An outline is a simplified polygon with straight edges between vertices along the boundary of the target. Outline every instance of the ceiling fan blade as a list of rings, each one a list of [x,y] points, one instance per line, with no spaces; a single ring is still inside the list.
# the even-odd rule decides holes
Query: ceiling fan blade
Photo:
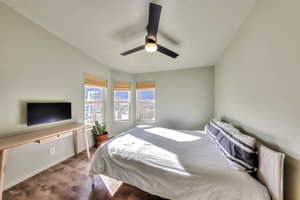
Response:
[[[157,51],[159,51],[159,52],[169,56],[173,58],[175,58],[180,55],[176,53],[160,45],[158,45],[158,47]]]
[[[161,29],[163,28],[161,26],[160,29],[158,33],[158,36],[161,37],[162,37],[170,42],[175,45],[179,45],[180,43],[180,41],[174,37],[172,36],[167,32]]]
[[[138,47],[137,47],[133,49],[126,51],[120,54],[120,55],[125,56],[127,56],[128,55],[136,52],[144,49],[146,47],[143,45]]]
[[[113,39],[115,39],[123,43],[129,42],[130,41],[135,40],[140,37],[143,38],[147,33],[147,28],[145,24],[147,24],[147,16],[145,16],[145,21],[144,18],[139,19],[138,21],[130,25],[122,27],[115,32],[112,32],[111,34]]]
[[[157,36],[155,35],[157,35],[159,23],[161,11],[161,6],[157,4],[151,3],[150,2],[149,12],[149,16],[147,30],[149,35]]]

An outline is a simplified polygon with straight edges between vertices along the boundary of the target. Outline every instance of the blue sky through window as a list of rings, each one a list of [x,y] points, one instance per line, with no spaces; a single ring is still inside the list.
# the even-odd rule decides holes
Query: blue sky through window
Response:
[[[129,99],[129,98],[128,95],[129,97],[129,92],[127,91],[116,91],[115,94],[115,98],[125,100]]]
[[[103,89],[98,87],[94,87],[86,86],[84,91],[85,95],[85,99],[88,101],[99,101],[103,99]]]
[[[154,100],[155,98],[155,91],[153,90],[139,90],[138,93],[139,91],[139,96],[140,100]]]

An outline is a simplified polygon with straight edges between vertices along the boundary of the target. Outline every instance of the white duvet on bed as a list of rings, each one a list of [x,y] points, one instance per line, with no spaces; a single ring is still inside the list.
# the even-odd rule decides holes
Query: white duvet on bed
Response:
[[[269,200],[269,194],[264,186],[245,172],[238,171],[232,168],[215,145],[207,136],[205,133],[198,131],[181,131],[155,127],[150,128],[135,128],[124,133],[108,142],[102,146],[95,152],[90,168],[90,175],[98,175],[102,174],[111,177],[139,188],[149,193],[173,200]]]

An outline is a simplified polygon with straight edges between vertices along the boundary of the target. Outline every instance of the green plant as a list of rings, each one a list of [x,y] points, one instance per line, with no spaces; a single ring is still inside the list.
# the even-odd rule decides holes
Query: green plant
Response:
[[[96,136],[102,136],[106,134],[106,125],[103,123],[100,124],[98,121],[95,121],[95,124],[92,129],[92,133]]]

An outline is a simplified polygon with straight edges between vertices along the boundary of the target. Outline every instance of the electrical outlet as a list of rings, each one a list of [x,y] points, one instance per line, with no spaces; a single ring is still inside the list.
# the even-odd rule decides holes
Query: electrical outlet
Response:
[[[50,155],[54,155],[56,151],[55,147],[50,147],[49,151]]]

